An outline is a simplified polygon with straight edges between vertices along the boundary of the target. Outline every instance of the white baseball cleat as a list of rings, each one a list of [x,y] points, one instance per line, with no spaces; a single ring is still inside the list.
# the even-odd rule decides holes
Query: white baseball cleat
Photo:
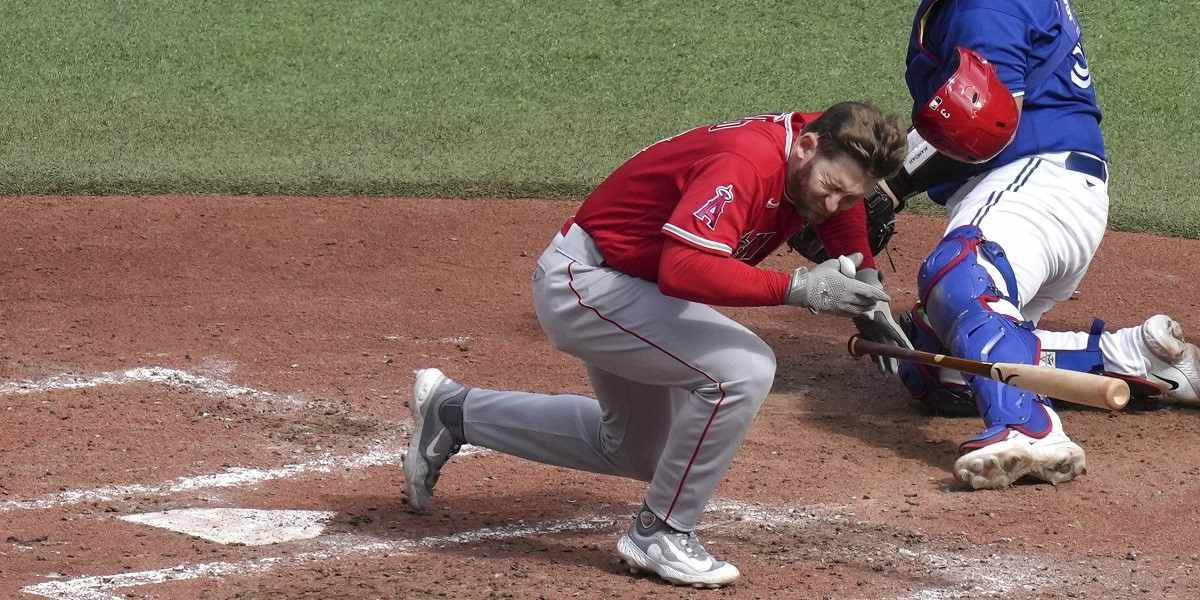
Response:
[[[410,407],[414,422],[408,450],[403,457],[407,501],[414,510],[424,510],[431,502],[433,491],[444,465],[460,449],[460,443],[438,416],[438,408],[447,400],[461,394],[465,395],[467,389],[449,378],[437,368],[417,370]]]
[[[1200,349],[1184,340],[1182,328],[1179,323],[1167,316],[1162,314],[1152,316],[1142,324],[1141,339],[1147,351],[1142,353],[1148,364],[1148,379],[1166,388],[1163,397],[1167,400],[1183,404],[1200,405]]]
[[[634,574],[644,571],[653,572],[669,583],[700,588],[719,588],[734,582],[740,575],[740,571],[734,565],[716,559],[709,554],[693,532],[680,532],[669,527],[650,511],[643,507],[626,533],[618,540],[617,553]]]
[[[1052,425],[1050,433],[1041,438],[1034,438],[1009,427],[1005,438],[962,455],[955,463],[954,471],[959,480],[970,485],[974,489],[996,489],[1006,487],[1027,475],[1055,484],[1072,480],[1086,472],[1086,461],[1083,449],[1067,437],[1063,430],[1060,419],[1053,410],[1043,405],[1049,416]]]

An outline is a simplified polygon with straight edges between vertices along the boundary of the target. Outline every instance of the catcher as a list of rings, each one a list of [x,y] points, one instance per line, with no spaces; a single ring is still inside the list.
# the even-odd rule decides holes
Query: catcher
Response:
[[[947,207],[950,221],[944,238],[934,247],[918,272],[919,304],[899,319],[902,329],[878,328],[864,336],[924,350],[976,359],[1034,363],[1125,378],[1138,396],[1160,395],[1168,401],[1196,404],[1200,401],[1200,350],[1183,340],[1180,324],[1165,315],[1154,315],[1138,326],[1107,332],[1097,319],[1089,332],[1053,332],[1036,328],[1039,320],[1056,303],[1069,297],[1082,279],[1106,227],[1109,172],[1099,125],[1100,114],[1078,23],[1067,1],[1032,3],[1001,0],[950,3],[925,0],[918,7],[910,40],[906,78],[913,101],[913,125],[905,167],[880,184],[868,200],[874,251],[882,249],[894,231],[894,214],[910,196],[927,191],[931,200]],[[1027,474],[1057,484],[1085,472],[1084,450],[1068,438],[1048,400],[1021,389],[914,364],[877,361],[882,371],[899,374],[911,394],[939,413],[983,415],[987,429],[965,443],[954,473],[975,488],[1003,487]],[[817,261],[822,258],[819,241],[804,233],[791,241],[793,247]]]

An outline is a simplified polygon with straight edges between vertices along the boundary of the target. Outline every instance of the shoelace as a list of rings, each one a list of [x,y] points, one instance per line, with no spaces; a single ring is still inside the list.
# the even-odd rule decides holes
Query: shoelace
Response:
[[[680,545],[688,556],[694,558],[698,557],[702,553],[707,554],[694,532],[680,533],[674,534],[680,539]]]

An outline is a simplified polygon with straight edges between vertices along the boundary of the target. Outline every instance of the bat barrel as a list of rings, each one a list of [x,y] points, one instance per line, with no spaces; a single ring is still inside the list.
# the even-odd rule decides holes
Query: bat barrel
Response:
[[[1087,373],[1022,364],[994,363],[992,370],[992,378],[1007,384],[1025,388],[1056,399],[1111,410],[1120,410],[1126,406],[1130,397],[1130,391],[1126,382],[1120,379]]]

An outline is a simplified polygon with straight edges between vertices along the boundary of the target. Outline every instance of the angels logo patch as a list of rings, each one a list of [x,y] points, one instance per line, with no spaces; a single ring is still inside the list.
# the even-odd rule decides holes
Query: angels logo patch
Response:
[[[734,200],[733,184],[726,184],[728,185],[717,186],[714,191],[714,196],[709,199],[696,211],[693,214],[695,218],[706,225],[711,230],[715,230],[726,205]]]

